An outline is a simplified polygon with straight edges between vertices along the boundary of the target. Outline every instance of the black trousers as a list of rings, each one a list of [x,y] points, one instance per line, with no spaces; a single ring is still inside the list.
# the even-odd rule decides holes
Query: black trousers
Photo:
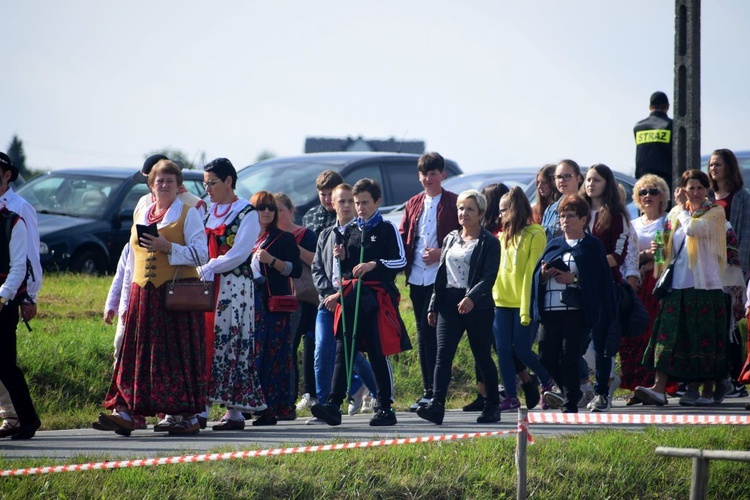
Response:
[[[363,350],[362,345],[368,345],[366,350],[375,380],[377,391],[377,399],[383,409],[388,409],[392,406],[393,379],[390,367],[386,357],[372,348],[374,342],[363,339],[364,335],[358,332],[357,344],[354,350]],[[346,354],[345,352],[343,338],[339,337],[336,342],[336,351],[331,392],[329,396],[329,402],[340,406],[346,398],[347,392]],[[358,323],[360,327],[364,324],[377,324],[376,311],[358,316]],[[352,332],[347,329],[347,345],[350,351],[347,355],[351,355],[352,343]]]
[[[434,376],[433,399],[444,405],[452,373],[452,365],[458,345],[465,330],[473,354],[487,392],[487,402],[497,404],[499,400],[498,387],[498,372],[491,355],[491,347],[494,341],[492,327],[494,319],[494,308],[484,309],[473,309],[469,314],[459,314],[457,308],[458,303],[465,297],[466,290],[462,289],[447,288],[438,315],[436,334],[437,338],[437,355]]]
[[[571,408],[576,407],[578,402],[581,398],[579,361],[581,357],[582,349],[588,339],[589,329],[586,324],[583,311],[579,310],[570,311],[542,312],[542,321],[544,328],[540,329],[539,348],[539,359],[543,366],[558,385],[562,384],[567,394],[568,404]]]
[[[427,317],[430,299],[433,291],[434,285],[428,285],[424,286],[409,284],[409,292],[414,312],[417,335],[419,358],[423,387],[425,393],[432,391],[435,366],[437,355],[437,344],[436,329],[428,324]]]
[[[0,311],[0,379],[7,389],[9,393],[21,425],[32,425],[38,422],[38,416],[34,407],[24,375],[22,371],[17,364],[16,332],[19,319],[19,303],[14,300],[6,304]]]

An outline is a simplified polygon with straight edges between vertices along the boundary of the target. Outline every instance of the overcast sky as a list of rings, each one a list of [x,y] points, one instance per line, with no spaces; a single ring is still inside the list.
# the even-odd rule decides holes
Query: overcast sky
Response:
[[[42,169],[76,166],[140,166],[146,152],[165,147],[182,149],[190,158],[227,156],[238,167],[251,163],[265,149],[280,156],[302,153],[306,136],[424,139],[427,147],[459,162],[465,171],[518,166],[537,166],[569,156],[585,166],[599,161],[632,174],[634,162],[633,124],[648,115],[648,98],[654,90],[664,90],[672,100],[675,8],[672,0],[416,1],[192,1],[39,1],[3,2],[0,49],[3,71],[0,83],[0,149],[5,149],[15,133],[23,140],[29,167]],[[750,1],[718,0],[702,2],[702,152],[719,148],[750,149]]]

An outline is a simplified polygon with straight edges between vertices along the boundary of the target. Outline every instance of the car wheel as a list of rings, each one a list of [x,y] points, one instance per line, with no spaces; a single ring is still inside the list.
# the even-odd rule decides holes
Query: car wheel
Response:
[[[106,258],[102,253],[96,250],[84,250],[79,252],[71,259],[69,267],[71,272],[94,275],[100,275],[106,273]]]

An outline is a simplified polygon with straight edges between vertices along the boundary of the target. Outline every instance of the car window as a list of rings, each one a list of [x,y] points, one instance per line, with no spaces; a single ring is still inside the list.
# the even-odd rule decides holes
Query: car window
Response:
[[[353,186],[359,179],[367,178],[375,180],[381,186],[383,202],[382,201],[381,206],[391,205],[389,193],[387,193],[383,183],[383,178],[380,165],[378,164],[366,164],[362,165],[358,165],[344,174],[344,178],[345,182]]]
[[[148,185],[144,183],[137,183],[139,184],[134,184],[130,191],[126,196],[120,208],[120,212],[121,216],[128,216],[132,217],[135,207],[137,206],[138,202],[144,195],[149,193]]]
[[[119,179],[100,177],[91,177],[59,175],[52,174],[26,184],[17,193],[31,203],[39,213],[57,213],[74,216],[88,216],[101,215],[109,201],[110,196],[119,186],[123,181]]]
[[[205,194],[205,190],[203,186],[202,181],[185,179],[183,183],[187,190],[192,193],[199,197],[203,196]]]
[[[395,205],[403,203],[417,193],[421,192],[423,188],[419,181],[419,175],[417,170],[415,164],[395,163],[387,163],[382,166],[386,169],[388,180],[389,199],[388,204]]]
[[[263,190],[270,191],[271,193],[284,192],[291,198],[295,206],[302,206],[317,199],[317,191],[315,185],[315,180],[320,173],[327,169],[338,170],[337,166],[321,164],[304,164],[289,162],[291,163],[275,163],[260,165],[253,165],[239,171],[236,191],[239,196],[249,199],[255,192]]]

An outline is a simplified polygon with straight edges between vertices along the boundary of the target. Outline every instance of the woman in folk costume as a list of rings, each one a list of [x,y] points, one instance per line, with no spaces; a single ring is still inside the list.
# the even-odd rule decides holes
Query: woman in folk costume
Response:
[[[665,264],[655,265],[655,273],[659,275],[675,259],[672,290],[661,302],[659,314],[653,326],[652,336],[642,362],[649,368],[655,370],[655,381],[653,387],[636,387],[636,393],[642,401],[660,406],[666,404],[665,386],[669,379],[688,382],[688,389],[680,400],[680,405],[709,406],[714,404],[714,382],[724,381],[727,376],[726,344],[728,340],[727,322],[729,313],[723,287],[733,284],[733,270],[739,269],[737,252],[729,243],[737,243],[733,231],[729,231],[723,208],[707,199],[709,180],[707,175],[699,170],[689,170],[683,173],[674,197],[676,205],[668,215],[665,230]],[[720,383],[718,393],[726,389]],[[703,382],[703,392],[698,391]]]
[[[208,276],[214,276],[217,284],[217,303],[215,311],[206,315],[207,329],[207,372],[210,376],[208,398],[210,402],[226,405],[227,411],[218,424],[211,427],[216,431],[244,429],[245,419],[241,413],[264,410],[266,406],[254,360],[255,338],[254,317],[255,311],[253,274],[251,268],[251,251],[260,231],[259,216],[247,199],[239,199],[235,194],[237,174],[231,162],[225,158],[218,158],[204,166],[204,184],[213,204],[206,215],[206,231],[208,235],[209,261],[202,269]]]
[[[182,279],[199,278],[195,266],[207,261],[206,238],[201,219],[195,208],[183,204],[176,196],[184,179],[179,167],[171,161],[162,160],[149,172],[148,183],[157,200],[145,210],[136,214],[130,240],[131,256],[126,265],[126,274],[132,277],[122,346],[104,405],[113,412],[99,415],[100,426],[128,437],[133,429],[133,414],[148,416],[164,413],[183,417],[168,431],[172,435],[196,434],[200,428],[196,414],[202,411],[206,405],[205,353],[205,326],[203,313],[172,312],[165,309],[166,283],[172,280],[179,268]],[[138,237],[137,224],[156,224],[159,237],[146,234]]]

